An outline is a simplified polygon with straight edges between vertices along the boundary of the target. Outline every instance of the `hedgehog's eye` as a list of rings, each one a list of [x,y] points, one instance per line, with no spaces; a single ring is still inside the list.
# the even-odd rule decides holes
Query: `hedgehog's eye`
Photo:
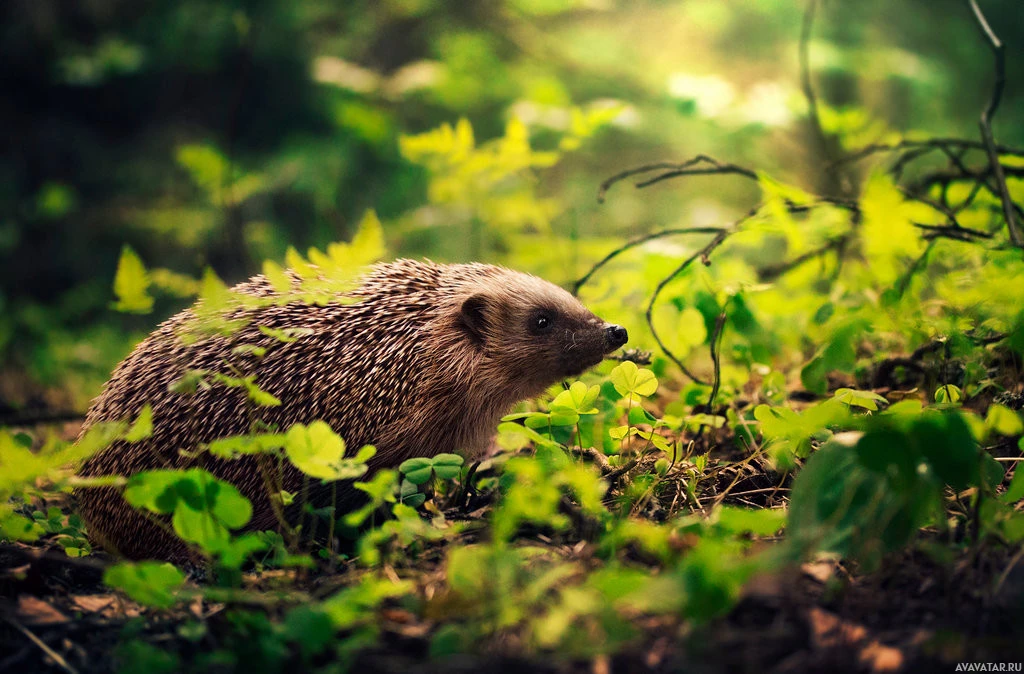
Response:
[[[539,335],[549,332],[554,323],[554,319],[553,315],[547,312],[541,312],[534,315],[531,320],[530,327],[531,334]]]

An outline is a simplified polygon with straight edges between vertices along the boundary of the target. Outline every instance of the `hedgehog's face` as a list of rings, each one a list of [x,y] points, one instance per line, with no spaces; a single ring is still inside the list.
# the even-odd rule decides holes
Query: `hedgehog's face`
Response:
[[[527,281],[522,283],[512,282],[499,293],[491,292],[473,295],[463,302],[461,308],[461,321],[470,339],[480,351],[485,365],[491,372],[500,373],[517,397],[525,398],[537,395],[552,384],[565,378],[577,376],[626,343],[628,338],[626,330],[620,326],[609,324],[598,318],[567,292],[556,286],[532,277],[526,277]]]

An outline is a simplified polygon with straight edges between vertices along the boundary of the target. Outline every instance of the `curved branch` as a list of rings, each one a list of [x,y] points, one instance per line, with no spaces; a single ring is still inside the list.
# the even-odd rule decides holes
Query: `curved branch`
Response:
[[[573,284],[572,295],[577,295],[581,287],[586,284],[597,271],[616,257],[630,249],[652,240],[672,235],[695,234],[718,234],[725,230],[715,227],[698,227],[696,228],[675,228],[657,231],[632,240],[612,251],[598,262],[582,277]]]
[[[644,165],[623,171],[614,175],[602,182],[599,188],[597,197],[598,203],[603,203],[607,192],[615,184],[630,177],[656,171],[664,171],[660,175],[638,182],[635,188],[643,188],[666,179],[688,175],[714,175],[729,174],[740,175],[757,181],[758,177],[756,172],[741,166],[729,163],[723,163],[707,155],[700,154],[681,163],[659,162]]]
[[[894,144],[879,143],[865,146],[836,160],[834,164],[841,164],[859,161],[875,154],[897,152],[914,149],[941,150],[955,147],[964,150],[977,150],[984,151],[988,148],[984,143],[967,139],[951,138],[935,138],[922,141],[904,140]],[[995,145],[997,152],[1002,155],[1006,155],[1024,157],[1024,149],[1000,145]]]
[[[979,125],[991,169],[999,191],[1010,240],[1015,247],[1024,248],[1024,235],[1021,231],[1012,203],[1002,165],[1000,163],[991,126],[991,121],[999,106],[1005,84],[1005,46],[993,32],[980,8],[975,0],[968,0],[980,30],[988,42],[994,54],[994,62],[995,80],[991,97],[980,116]]]
[[[728,238],[730,234],[735,232],[735,228],[728,230],[722,230],[703,248],[689,257],[659,283],[651,297],[645,313],[646,320],[653,336],[658,345],[668,358],[674,362],[691,380],[703,385],[709,384],[690,373],[683,363],[663,342],[654,325],[653,318],[653,309],[662,290],[673,280],[684,271],[697,259],[701,259],[705,264],[709,264],[707,257]]]

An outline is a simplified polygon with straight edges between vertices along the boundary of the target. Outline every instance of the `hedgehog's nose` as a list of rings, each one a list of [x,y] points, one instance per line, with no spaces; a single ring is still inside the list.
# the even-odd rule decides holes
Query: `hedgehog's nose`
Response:
[[[605,328],[605,338],[610,348],[615,349],[625,344],[628,340],[628,333],[624,327],[617,325],[611,325]]]

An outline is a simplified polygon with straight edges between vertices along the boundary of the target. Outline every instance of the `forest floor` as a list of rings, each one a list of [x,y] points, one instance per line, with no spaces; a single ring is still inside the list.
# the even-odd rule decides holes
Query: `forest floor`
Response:
[[[956,671],[957,663],[1018,663],[1024,656],[1024,568],[1020,553],[998,546],[966,548],[958,555],[947,545],[932,544],[927,533],[916,545],[886,559],[880,568],[865,574],[852,565],[824,557],[787,571],[753,577],[729,615],[697,628],[675,617],[636,615],[630,619],[641,637],[613,655],[570,661],[551,654],[529,655],[513,641],[484,644],[475,654],[432,660],[427,652],[435,623],[399,605],[386,606],[381,613],[382,637],[377,646],[357,653],[348,671],[365,673],[509,671],[572,672],[811,672]],[[132,643],[140,641],[182,655],[186,663],[205,650],[221,647],[234,627],[224,604],[198,599],[183,608],[160,611],[138,605],[102,585],[103,570],[114,560],[100,551],[83,558],[71,559],[46,537],[35,544],[0,544],[0,672],[107,672],[124,666]],[[711,495],[720,494],[719,502],[754,507],[784,507],[788,483],[755,463],[737,461],[728,438],[716,436],[709,466],[719,466]],[[280,591],[281,605],[265,607],[270,616],[288,604],[287,593],[299,591],[322,597],[352,581],[355,566],[333,573],[274,571],[245,575],[245,586],[271,596]],[[555,533],[539,531],[521,532],[531,545],[546,546],[565,559],[585,561],[594,554],[593,547],[579,531]],[[428,594],[445,583],[445,549],[438,544],[399,570],[403,578],[411,578]],[[448,512],[450,518],[483,518],[490,506],[485,503],[472,513]],[[202,634],[193,634],[188,625],[205,624]],[[757,546],[773,546],[775,538],[756,541]],[[44,504],[69,510],[70,502]],[[659,505],[648,508],[656,519]],[[231,671],[214,666],[206,671]]]

